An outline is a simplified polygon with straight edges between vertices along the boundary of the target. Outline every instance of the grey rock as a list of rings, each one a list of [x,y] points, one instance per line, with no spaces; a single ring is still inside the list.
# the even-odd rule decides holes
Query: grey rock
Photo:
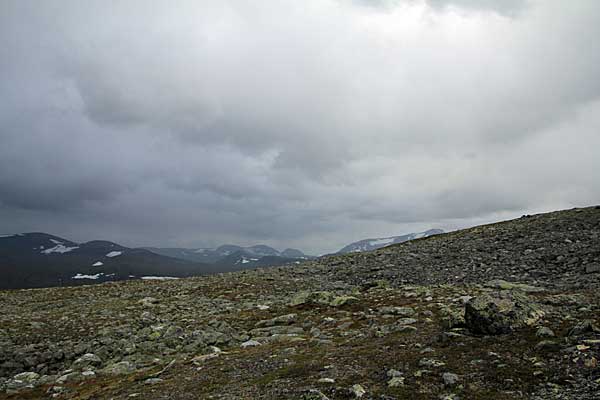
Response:
[[[36,381],[40,378],[40,375],[34,372],[24,372],[14,376],[13,379],[16,380],[22,381],[26,383],[32,383]]]
[[[544,327],[540,327],[536,332],[536,336],[541,337],[554,337],[555,335],[555,334],[550,328]]]
[[[592,273],[600,273],[600,263],[593,263],[595,264],[590,264],[586,265],[585,269],[585,273],[591,274]]]
[[[159,300],[153,297],[146,297],[139,300],[138,303],[144,307],[153,307],[158,304]]]
[[[84,376],[79,372],[74,371],[70,371],[62,375],[57,378],[56,383],[60,385],[68,383],[76,382],[80,381],[84,379]]]
[[[75,360],[71,367],[72,369],[77,370],[83,370],[89,368],[99,368],[102,364],[102,359],[96,355],[92,353],[87,353]]]
[[[389,378],[390,376],[390,378],[403,376],[402,372],[398,370],[394,369],[391,369],[386,372],[386,374]]]
[[[507,333],[522,327],[532,325],[540,319],[545,314],[542,309],[531,301],[524,295],[517,292],[504,291],[493,295],[487,294],[480,295],[470,300],[465,307],[465,319],[466,325],[471,332],[489,335]]]
[[[333,293],[325,291],[309,292],[300,292],[294,295],[291,299],[289,303],[290,306],[298,306],[307,304],[318,305],[329,305],[334,297]]]
[[[297,314],[293,313],[279,316],[268,320],[262,320],[256,323],[255,327],[268,327],[276,325],[286,325],[293,324],[297,319]]]
[[[586,319],[578,323],[574,326],[568,331],[568,336],[576,336],[581,335],[587,333],[600,333],[600,327],[597,326],[593,320]]]
[[[331,300],[329,304],[333,307],[341,307],[345,305],[354,304],[360,301],[359,300],[358,298],[353,296],[337,296]]]
[[[555,341],[549,340],[543,340],[539,342],[538,342],[535,347],[537,350],[554,351],[558,351],[560,348],[560,344]]]
[[[393,377],[387,381],[387,386],[390,387],[395,387],[404,386],[405,380],[406,379],[402,376],[395,376]]]
[[[415,314],[415,310],[413,308],[409,307],[383,306],[385,307],[380,307],[378,310],[379,313],[384,314],[399,316],[408,317],[412,316]]]
[[[484,284],[484,286],[491,288],[506,290],[519,290],[524,292],[533,293],[544,292],[546,289],[529,285],[522,283],[510,282],[500,279],[495,279]]]
[[[355,398],[361,398],[366,394],[366,390],[359,384],[354,384],[350,389],[350,394]]]
[[[329,398],[324,394],[320,391],[316,389],[312,389],[302,395],[302,400],[329,400]]]
[[[443,381],[446,386],[454,386],[459,380],[460,379],[458,375],[453,373],[446,372],[442,374],[442,379]]]
[[[249,347],[253,347],[260,346],[261,344],[261,343],[255,340],[249,340],[244,342],[239,345],[243,348]]]
[[[101,371],[105,374],[114,375],[123,375],[132,373],[136,371],[135,365],[129,361],[121,361],[107,366]]]
[[[410,325],[414,324],[418,322],[416,319],[412,318],[402,318],[397,321],[398,326],[399,325]]]

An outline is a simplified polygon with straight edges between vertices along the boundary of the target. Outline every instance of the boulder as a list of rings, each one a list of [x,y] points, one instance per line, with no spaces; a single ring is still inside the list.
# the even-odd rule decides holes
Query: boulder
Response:
[[[101,358],[96,355],[92,353],[87,353],[74,361],[71,368],[75,370],[81,370],[100,367],[102,364]]]
[[[524,294],[517,292],[504,291],[496,293],[480,295],[470,300],[465,307],[465,323],[469,330],[474,333],[490,335],[508,333],[516,329],[532,325],[540,319],[544,315],[544,311],[537,305],[531,301]]]
[[[255,326],[259,328],[262,327],[268,327],[278,325],[288,325],[296,322],[297,318],[297,314],[293,313],[279,316],[274,318],[257,322]]]
[[[592,264],[586,265],[585,270],[586,273],[600,273],[600,263],[594,263],[596,264]]]
[[[27,383],[32,383],[36,381],[40,378],[40,375],[34,372],[24,372],[14,376],[13,380],[18,380]]]
[[[386,306],[378,308],[378,312],[385,315],[393,315],[407,317],[413,316],[415,314],[415,310],[413,308],[409,307]]]
[[[597,326],[593,320],[586,319],[586,320],[581,321],[571,328],[570,328],[568,332],[568,336],[576,336],[581,335],[587,333],[600,333],[600,327]]]
[[[366,394],[366,390],[359,384],[354,384],[350,389],[350,394],[355,398],[361,398]]]
[[[465,308],[456,309],[448,307],[440,307],[441,324],[443,328],[447,329],[451,329],[465,326]],[[472,299],[470,296],[466,303]]]
[[[324,394],[320,391],[316,389],[312,389],[302,395],[302,400],[329,400],[329,398]]]
[[[337,296],[328,304],[334,307],[340,307],[348,304],[352,304],[356,303],[360,300],[359,299],[353,296]]]
[[[505,290],[522,290],[520,291],[531,293],[543,292],[546,290],[543,288],[537,287],[521,283],[514,282],[510,282],[503,280],[499,279],[495,279],[486,283],[484,286],[491,288]]]
[[[290,306],[298,306],[307,304],[318,305],[329,305],[334,298],[334,294],[330,292],[326,291],[317,291],[315,292],[300,292],[293,296],[289,303]]]
[[[454,386],[459,380],[459,376],[456,374],[448,372],[446,372],[442,374],[442,379],[443,381],[446,386]]]
[[[132,373],[136,371],[136,368],[134,364],[128,361],[121,361],[108,366],[102,370],[105,374],[114,375],[123,375]]]

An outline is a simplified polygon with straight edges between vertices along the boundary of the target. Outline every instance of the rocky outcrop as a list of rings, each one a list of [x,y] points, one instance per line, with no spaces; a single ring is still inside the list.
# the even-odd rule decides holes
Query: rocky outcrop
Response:
[[[483,294],[468,301],[465,307],[465,324],[469,330],[475,333],[492,335],[497,334],[508,333],[516,329],[535,324],[538,320],[544,316],[544,311],[526,296],[520,293],[504,291],[490,294]]]

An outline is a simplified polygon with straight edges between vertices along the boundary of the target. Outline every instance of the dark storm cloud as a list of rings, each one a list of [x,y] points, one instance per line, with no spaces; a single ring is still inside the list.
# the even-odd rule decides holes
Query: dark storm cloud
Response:
[[[389,235],[436,226],[450,228],[535,211],[597,202],[600,197],[598,148],[600,120],[600,42],[589,40],[600,35],[598,2],[524,1],[418,0],[365,2],[332,0],[260,2],[243,1],[130,2],[66,2],[4,1],[0,6],[0,216],[2,231],[44,230],[81,240],[103,237],[130,244],[197,245],[265,242],[277,246],[296,246],[321,253],[365,236]]]

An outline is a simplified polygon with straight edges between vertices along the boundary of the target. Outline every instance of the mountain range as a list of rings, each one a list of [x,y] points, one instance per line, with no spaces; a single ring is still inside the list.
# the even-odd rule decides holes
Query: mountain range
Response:
[[[45,233],[34,232],[5,235],[0,235],[0,289],[60,286],[69,286],[135,279],[154,279],[162,280],[269,266],[297,263],[314,257],[304,255],[300,250],[288,249],[281,252],[268,246],[260,245],[246,247],[227,245],[212,249],[158,248],[130,248],[109,241],[97,240],[81,243],[77,243],[61,237]]]
[[[96,240],[84,243],[78,243],[56,236],[44,233],[25,233],[13,235],[3,235],[0,239],[0,288],[24,288],[86,284],[138,278],[159,277],[184,277],[218,271],[215,267],[207,264],[196,263],[160,255],[141,248],[128,248],[112,242]]]
[[[304,254],[301,250],[289,248],[281,251],[262,244],[245,247],[228,244],[213,248],[168,248],[158,247],[130,248],[109,241],[97,240],[81,243],[77,243],[61,237],[40,232],[0,235],[0,289],[29,288],[59,286],[69,286],[135,279],[157,279],[162,280],[264,267],[299,263],[318,258]],[[441,230],[434,229],[423,232],[385,238],[361,240],[344,247],[338,253],[352,253],[372,250],[389,245],[441,233]]]
[[[226,264],[257,264],[263,257],[290,259],[299,259],[301,260],[314,258],[315,257],[305,255],[301,250],[287,248],[283,251],[279,251],[271,247],[264,245],[257,245],[246,247],[228,244],[213,248],[201,248],[197,249],[189,248],[172,248],[146,247],[145,249],[161,255],[182,259],[195,262]]]

